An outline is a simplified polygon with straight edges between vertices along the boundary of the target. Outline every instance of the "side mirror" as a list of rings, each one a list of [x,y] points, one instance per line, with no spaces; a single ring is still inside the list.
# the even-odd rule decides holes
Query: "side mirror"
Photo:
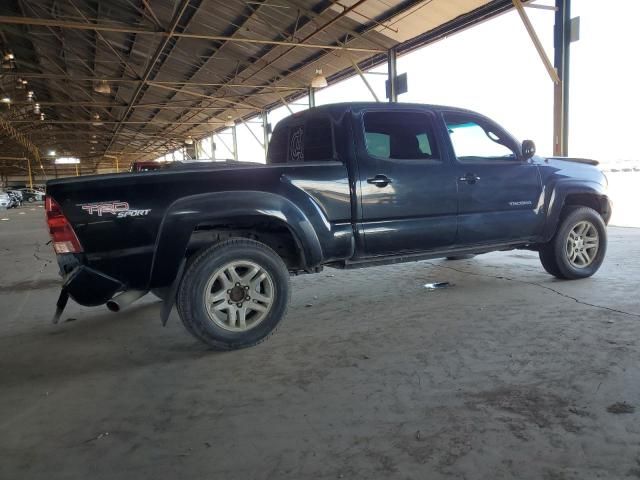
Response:
[[[535,155],[536,151],[535,143],[531,140],[524,140],[522,143],[522,155],[524,160],[527,160],[531,158]]]

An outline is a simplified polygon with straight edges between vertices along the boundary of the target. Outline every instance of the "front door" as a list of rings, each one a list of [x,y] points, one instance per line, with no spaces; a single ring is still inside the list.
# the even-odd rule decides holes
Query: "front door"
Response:
[[[402,252],[417,252],[453,245],[456,236],[457,192],[454,166],[442,152],[441,145],[446,139],[440,130],[434,128],[436,116],[429,111],[412,109],[400,110],[396,106],[392,109],[379,108],[365,111],[355,117],[355,132],[358,166],[359,229],[364,239],[365,256],[371,256]]]
[[[456,177],[458,184],[458,234],[456,242],[459,246],[487,243],[499,243],[530,239],[538,234],[544,220],[544,215],[542,211],[541,182],[537,166],[529,161],[523,160],[518,143],[499,126],[485,117],[464,112],[444,112],[444,117],[456,158]]]

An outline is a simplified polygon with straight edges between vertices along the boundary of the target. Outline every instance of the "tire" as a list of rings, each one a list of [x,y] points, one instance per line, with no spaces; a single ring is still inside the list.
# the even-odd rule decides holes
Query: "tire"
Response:
[[[471,259],[475,257],[477,255],[471,254],[468,254],[464,255],[450,256],[446,257],[446,260],[452,261],[463,260]]]
[[[177,293],[177,309],[185,328],[197,338],[216,350],[231,350],[249,347],[258,344],[273,334],[286,313],[288,307],[290,291],[288,270],[282,259],[269,247],[257,241],[241,238],[232,238],[204,250],[187,267]]]
[[[539,255],[543,268],[552,275],[561,279],[578,279],[590,277],[596,273],[604,260],[607,247],[607,236],[605,223],[597,211],[587,207],[579,207],[568,210],[562,218],[552,240],[540,248]],[[576,235],[575,229],[579,232],[586,224],[586,229],[582,235]],[[574,252],[578,252],[578,257],[573,260]],[[597,241],[597,246],[587,247],[595,244],[594,237]],[[573,241],[574,236],[579,243]],[[582,242],[587,241],[586,245]]]

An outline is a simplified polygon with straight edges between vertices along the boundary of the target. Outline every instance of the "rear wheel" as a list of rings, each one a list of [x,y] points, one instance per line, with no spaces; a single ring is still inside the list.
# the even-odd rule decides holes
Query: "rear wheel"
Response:
[[[289,272],[282,259],[268,246],[252,240],[239,238],[225,241],[210,247],[196,257],[186,270],[178,291],[177,300],[178,311],[185,326],[195,337],[216,349],[223,350],[239,349],[260,343],[273,333],[287,311],[289,297]]]
[[[548,273],[562,279],[576,279],[589,277],[596,273],[603,261],[606,253],[607,243],[606,227],[600,215],[593,209],[586,207],[577,207],[567,212],[561,222],[555,235],[550,242],[542,246],[539,252],[540,259],[543,266]]]

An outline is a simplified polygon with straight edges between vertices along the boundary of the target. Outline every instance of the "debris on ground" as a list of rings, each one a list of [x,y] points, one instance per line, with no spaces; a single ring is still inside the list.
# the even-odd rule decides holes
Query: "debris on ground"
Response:
[[[87,440],[84,442],[87,443],[92,442],[109,436],[109,432],[103,432],[94,437]]]
[[[433,283],[430,283],[424,284],[424,288],[428,290],[434,290],[438,289],[447,288],[453,286],[450,282],[437,282]]]
[[[568,408],[568,411],[571,413],[581,417],[588,417],[590,413],[586,410],[578,408],[578,407],[573,406]]]
[[[617,402],[607,407],[607,412],[614,414],[630,414],[635,412],[635,407],[627,402]]]

